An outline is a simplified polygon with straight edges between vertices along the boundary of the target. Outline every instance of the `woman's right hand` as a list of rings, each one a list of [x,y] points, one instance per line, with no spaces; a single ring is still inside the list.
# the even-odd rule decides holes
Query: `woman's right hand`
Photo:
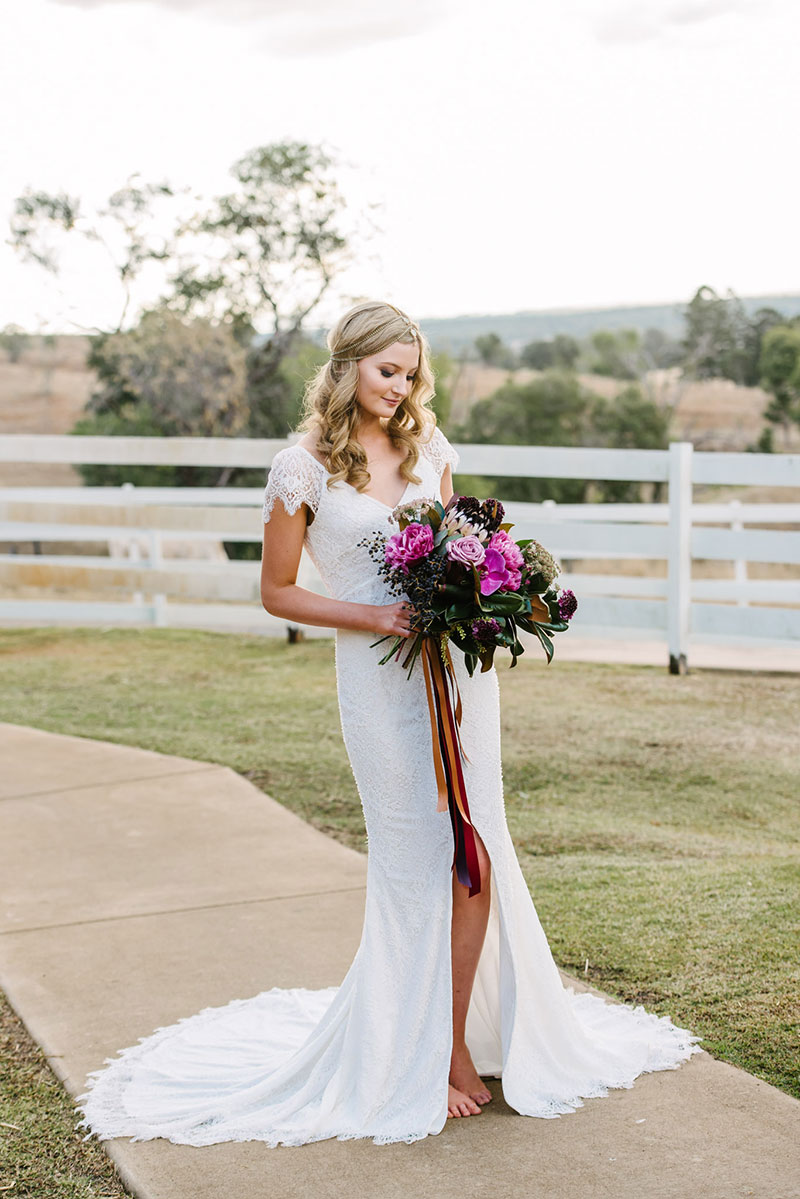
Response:
[[[374,616],[371,631],[375,632],[382,636],[396,636],[409,637],[412,632],[412,623],[416,613],[410,602],[406,600],[392,604],[375,606],[373,610]]]

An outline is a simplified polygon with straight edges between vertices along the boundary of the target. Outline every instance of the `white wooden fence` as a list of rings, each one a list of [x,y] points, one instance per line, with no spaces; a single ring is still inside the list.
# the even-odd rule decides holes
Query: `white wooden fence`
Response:
[[[585,634],[664,637],[672,671],[684,670],[691,641],[800,646],[800,503],[693,503],[693,484],[760,485],[800,488],[800,456],[693,452],[691,443],[672,443],[668,450],[619,450],[565,447],[459,445],[460,470],[471,475],[659,481],[669,485],[666,504],[507,504],[517,537],[536,536],[561,560],[658,559],[666,561],[666,577],[565,572],[560,581],[577,592],[581,604],[573,625]],[[260,541],[262,488],[118,488],[0,488],[0,539],[12,552],[0,553],[0,587],[41,589],[43,599],[0,598],[0,623],[142,624],[272,630],[286,627],[260,610],[257,562],[166,559],[163,545],[179,541]],[[265,467],[287,442],[274,440],[75,437],[19,434],[0,438],[0,461],[36,463],[154,464]],[[86,554],[50,556],[24,550],[44,542],[130,544],[127,558]],[[693,558],[735,563],[734,578],[692,579]],[[791,564],[791,577],[772,580],[747,579],[747,562]],[[310,563],[303,561],[301,583],[321,590]],[[74,592],[91,593],[91,600],[68,598]],[[95,594],[109,593],[109,601],[96,602]]]

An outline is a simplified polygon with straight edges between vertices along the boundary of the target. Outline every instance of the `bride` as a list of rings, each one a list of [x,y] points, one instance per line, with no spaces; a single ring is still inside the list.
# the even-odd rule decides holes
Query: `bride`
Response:
[[[356,955],[341,985],[318,991],[275,989],[191,1016],[142,1040],[89,1077],[82,1124],[101,1137],[163,1138],[194,1146],[241,1139],[293,1146],[332,1137],[412,1142],[441,1131],[449,1117],[477,1116],[492,1097],[483,1079],[499,1076],[507,1104],[522,1114],[553,1119],[648,1072],[675,1068],[699,1049],[696,1036],[659,1016],[564,987],[521,872],[506,823],[502,791],[498,681],[494,669],[469,677],[461,654],[452,654],[463,705],[464,775],[479,859],[481,889],[471,896],[454,874],[450,816],[439,811],[425,685],[420,669],[409,677],[395,659],[379,666],[378,636],[410,634],[414,611],[391,595],[364,545],[378,532],[392,533],[394,507],[429,496],[448,501],[457,457],[428,407],[434,392],[428,347],[418,325],[391,304],[369,301],[347,311],[328,335],[330,357],[308,386],[302,439],[275,455],[265,492],[261,594],[266,610],[295,623],[335,628],[337,688],[343,736],[362,804],[368,839],[367,886],[363,931]],[[319,570],[330,596],[311,594],[296,582],[303,545]]]

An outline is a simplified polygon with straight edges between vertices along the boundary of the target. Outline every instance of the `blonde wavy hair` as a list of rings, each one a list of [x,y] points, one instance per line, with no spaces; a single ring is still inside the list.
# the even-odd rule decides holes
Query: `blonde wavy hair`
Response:
[[[367,301],[352,307],[328,333],[327,343],[332,355],[306,384],[303,418],[296,431],[316,433],[316,449],[322,456],[329,474],[328,486],[341,479],[362,492],[370,482],[366,453],[356,438],[360,415],[356,397],[359,383],[358,360],[378,353],[395,342],[419,345],[419,363],[410,393],[397,407],[385,428],[393,445],[406,448],[407,456],[400,468],[401,475],[410,483],[421,482],[414,472],[419,455],[419,443],[427,438],[437,419],[428,405],[436,392],[428,342],[416,323],[400,310],[385,302]]]

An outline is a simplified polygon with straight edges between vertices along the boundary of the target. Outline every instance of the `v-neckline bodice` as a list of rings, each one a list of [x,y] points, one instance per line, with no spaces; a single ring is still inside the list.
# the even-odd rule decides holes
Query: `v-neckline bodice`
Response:
[[[390,512],[394,511],[397,506],[402,503],[412,485],[409,480],[402,494],[393,505],[387,504],[376,497],[365,491],[360,491],[344,480],[342,480],[345,486],[349,488],[356,494],[370,500]],[[324,471],[327,476],[331,474],[320,459],[304,446],[296,443],[294,448],[299,448],[315,461],[320,468]]]

